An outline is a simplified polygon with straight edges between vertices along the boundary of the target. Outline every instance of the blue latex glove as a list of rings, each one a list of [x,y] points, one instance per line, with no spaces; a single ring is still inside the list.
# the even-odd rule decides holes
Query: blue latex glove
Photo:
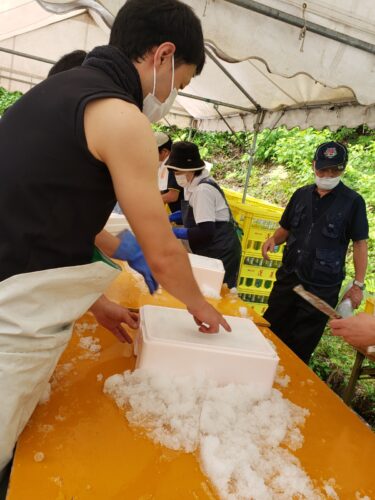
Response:
[[[173,212],[173,213],[169,215],[169,220],[170,222],[174,222],[178,224],[182,224],[182,214],[181,210],[177,210],[179,211]]]
[[[172,230],[175,235],[178,239],[183,239],[188,240],[188,229],[186,228],[177,228],[176,227],[172,228]]]
[[[152,294],[158,289],[158,284],[153,277],[142,251],[135,237],[131,231],[128,230],[121,232],[118,236],[121,242],[113,256],[114,258],[127,261],[130,267],[142,275],[146,283],[151,294]]]

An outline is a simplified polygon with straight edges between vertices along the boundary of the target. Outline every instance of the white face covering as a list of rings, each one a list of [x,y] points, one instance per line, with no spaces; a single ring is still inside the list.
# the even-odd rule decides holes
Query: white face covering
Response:
[[[318,188],[323,190],[327,190],[328,191],[334,189],[339,183],[341,179],[339,178],[342,176],[332,177],[319,177],[315,174],[315,182]]]
[[[176,181],[179,186],[184,188],[188,186],[190,182],[187,178],[187,176],[185,175],[175,175]]]
[[[166,100],[162,104],[160,101],[155,95],[156,87],[156,69],[154,64],[154,70],[153,92],[148,94],[145,98],[143,102],[143,113],[147,116],[151,123],[156,122],[160,120],[168,113],[172,106],[178,94],[178,90],[174,88],[174,54],[172,57],[172,74],[171,91],[169,95]]]

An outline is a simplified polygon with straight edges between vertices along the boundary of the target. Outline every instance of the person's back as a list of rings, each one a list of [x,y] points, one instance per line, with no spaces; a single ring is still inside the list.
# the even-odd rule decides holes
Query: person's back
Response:
[[[80,67],[55,75],[33,88],[16,103],[0,123],[0,150],[2,154],[0,173],[2,180],[0,184],[0,281],[18,273],[87,263],[91,260],[95,235],[102,229],[116,201],[111,178],[107,167],[92,156],[86,147],[83,119],[84,105],[99,94],[117,97],[142,104],[142,96],[134,68],[134,79],[130,80],[128,89],[118,86],[104,71],[91,67]]]

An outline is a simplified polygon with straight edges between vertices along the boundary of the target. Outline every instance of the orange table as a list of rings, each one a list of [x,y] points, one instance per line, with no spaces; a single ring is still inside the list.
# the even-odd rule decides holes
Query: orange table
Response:
[[[134,368],[135,361],[130,347],[119,343],[112,335],[99,327],[93,335],[100,338],[102,349],[97,359],[79,359],[82,354],[76,329],[68,348],[63,355],[55,374],[56,385],[47,404],[38,406],[29,424],[19,439],[14,461],[7,500],[79,500],[83,499],[144,500],[208,499],[217,498],[210,483],[201,472],[195,455],[176,452],[155,445],[140,433],[130,428],[121,412],[102,391],[103,380],[110,375]],[[310,410],[303,433],[305,437],[304,446],[295,453],[305,470],[318,486],[332,477],[336,483],[335,490],[342,499],[354,499],[356,492],[375,498],[375,478],[373,465],[375,453],[375,437],[371,430],[309,369],[265,327],[260,328],[276,344],[282,365],[291,379],[289,386],[282,391],[291,401]],[[107,293],[116,300],[134,308],[144,301],[174,306],[181,305],[165,293],[159,294],[152,299],[140,290],[134,276],[123,272]],[[217,304],[227,314],[238,314],[242,302],[229,295]],[[78,324],[95,322],[91,315],[85,315]],[[44,453],[44,459],[37,463],[33,457],[39,452]]]

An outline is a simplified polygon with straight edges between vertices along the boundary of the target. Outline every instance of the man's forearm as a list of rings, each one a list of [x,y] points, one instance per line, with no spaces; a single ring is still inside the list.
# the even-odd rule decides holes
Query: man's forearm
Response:
[[[368,259],[367,240],[361,240],[353,242],[353,260],[355,272],[355,279],[360,282],[364,282],[366,274],[367,264]]]
[[[110,257],[112,257],[116,251],[120,244],[120,239],[114,236],[108,232],[103,230],[95,237],[95,245],[104,253]]]
[[[274,240],[276,245],[280,245],[286,242],[288,238],[289,234],[289,231],[280,226],[275,232],[273,236]]]
[[[176,190],[170,190],[166,193],[162,194],[162,199],[164,203],[172,203],[178,200],[179,194],[180,193]]]
[[[150,256],[148,260],[152,273],[157,281],[170,293],[190,308],[195,309],[204,299],[204,298],[194,278],[186,250],[174,236],[170,246],[164,242],[163,249],[160,246],[158,253]]]

